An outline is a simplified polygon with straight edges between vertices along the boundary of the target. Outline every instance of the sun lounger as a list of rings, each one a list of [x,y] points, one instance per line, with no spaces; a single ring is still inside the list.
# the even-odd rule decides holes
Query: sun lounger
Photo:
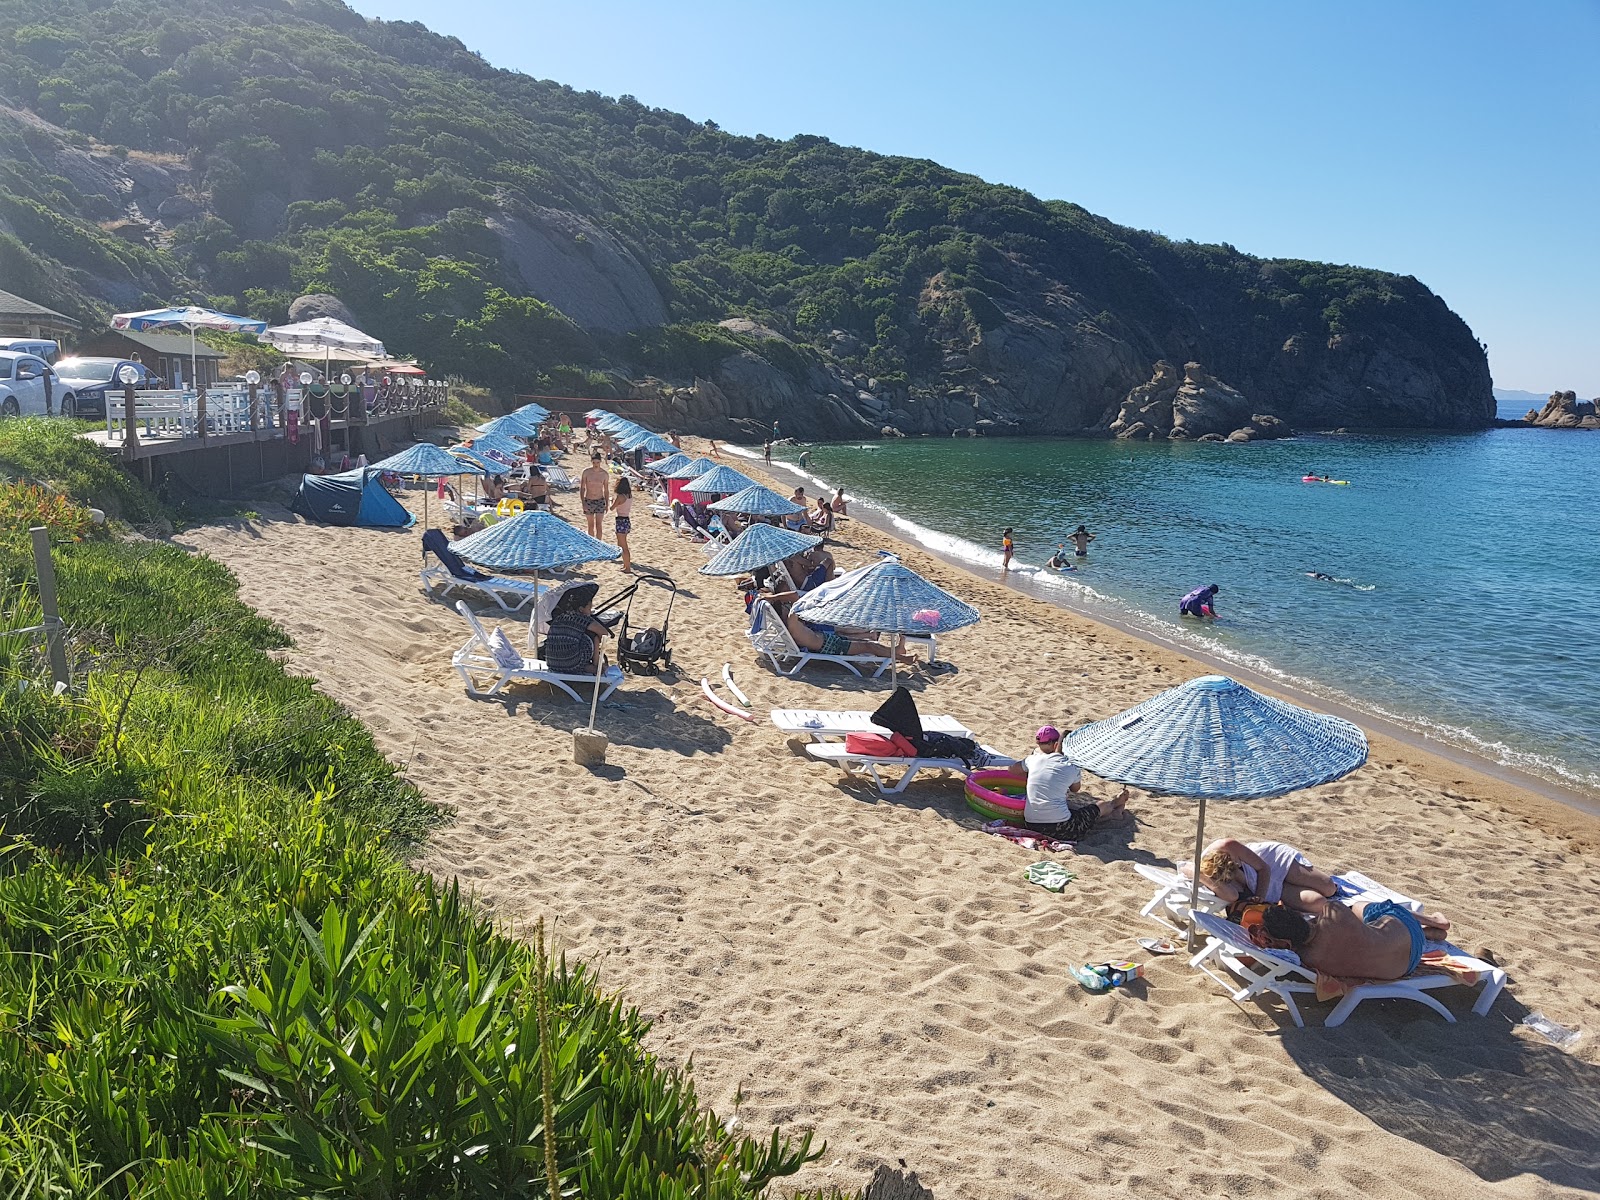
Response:
[[[775,670],[793,676],[810,662],[826,662],[843,666],[858,677],[862,676],[861,666],[873,666],[872,677],[876,677],[889,668],[892,659],[873,655],[831,655],[803,650],[797,645],[785,624],[767,600],[757,599],[752,605],[750,626],[746,633],[757,653],[770,659]],[[786,670],[782,664],[791,659],[794,665]]]
[[[1157,891],[1150,901],[1140,910],[1140,916],[1148,918],[1170,930],[1187,935],[1187,922],[1192,892],[1192,880],[1180,872],[1165,870],[1145,863],[1134,863],[1134,871],[1157,886]],[[1199,904],[1202,912],[1220,912],[1224,907],[1221,901],[1208,889],[1202,886],[1199,892]]]
[[[888,733],[872,722],[872,714],[866,710],[851,711],[772,709],[769,714],[773,724],[783,733],[805,735],[816,741],[842,738],[852,733]],[[972,732],[952,717],[942,715],[920,717],[923,731],[942,733],[971,738]]]
[[[815,742],[805,746],[806,753],[813,758],[839,767],[848,776],[863,774],[872,780],[880,794],[889,795],[901,793],[921,771],[932,770],[968,775],[969,769],[963,760],[951,758],[926,758],[870,755],[850,752],[842,742]],[[988,757],[985,766],[998,767],[1009,765],[1014,761],[990,747],[983,746]],[[901,772],[897,781],[891,784],[881,772],[897,770]]]
[[[595,686],[593,674],[567,674],[551,671],[542,660],[523,655],[512,646],[507,654],[497,654],[492,637],[464,602],[457,600],[456,607],[471,629],[471,637],[452,657],[452,665],[461,677],[470,695],[495,696],[510,682],[548,683],[579,703],[585,699],[574,688]],[[601,700],[607,698],[626,678],[620,667],[612,665],[600,676]],[[481,679],[493,680],[487,688],[481,686]]]
[[[490,599],[506,612],[514,612],[533,601],[546,590],[545,585],[536,585],[534,580],[490,575],[474,570],[451,550],[442,531],[429,529],[423,536],[423,557],[433,554],[438,561],[437,565],[423,568],[418,575],[425,593],[438,586],[441,599],[458,590],[473,592]]]
[[[1298,1028],[1305,1024],[1294,996],[1316,993],[1316,972],[1304,966],[1293,952],[1262,949],[1252,943],[1241,927],[1213,914],[1197,913],[1194,918],[1199,929],[1209,937],[1207,944],[1189,963],[1224,986],[1234,1001],[1241,1002],[1269,992],[1280,997]],[[1472,1012],[1485,1016],[1507,982],[1504,970],[1474,957],[1447,943],[1429,942],[1430,949],[1441,949],[1478,975],[1474,985],[1455,976],[1431,970],[1425,965],[1405,979],[1361,984],[1351,988],[1325,1018],[1325,1027],[1338,1027],[1358,1005],[1369,999],[1398,998],[1418,1001],[1454,1024],[1455,1016],[1428,992],[1450,986],[1481,986],[1481,992]],[[1235,982],[1211,969],[1210,963],[1221,963],[1245,984],[1235,989]]]

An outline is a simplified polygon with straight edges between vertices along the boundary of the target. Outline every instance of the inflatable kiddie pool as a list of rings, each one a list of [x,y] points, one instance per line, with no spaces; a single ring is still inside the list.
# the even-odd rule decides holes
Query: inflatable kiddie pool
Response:
[[[987,819],[1001,819],[1019,823],[1023,822],[1026,793],[1026,780],[1015,776],[1005,769],[983,769],[972,772],[967,778],[965,793],[968,806]]]

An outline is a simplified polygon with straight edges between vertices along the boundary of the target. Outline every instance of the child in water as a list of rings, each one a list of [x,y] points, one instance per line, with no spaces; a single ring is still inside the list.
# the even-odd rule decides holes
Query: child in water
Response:
[[[1014,553],[1013,531],[1012,527],[1007,527],[1003,530],[1002,537],[1003,559],[1003,570],[1008,571]]]
[[[1067,553],[1064,543],[1060,543],[1054,555],[1046,562],[1050,568],[1060,571],[1075,571],[1076,567],[1069,564],[1067,560]]]

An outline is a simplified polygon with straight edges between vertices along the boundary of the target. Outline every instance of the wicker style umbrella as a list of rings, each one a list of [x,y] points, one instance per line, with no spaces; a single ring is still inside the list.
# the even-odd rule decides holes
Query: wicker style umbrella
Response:
[[[1201,676],[1150,698],[1120,714],[1075,730],[1064,740],[1063,752],[1076,764],[1100,777],[1155,792],[1198,798],[1199,803],[1190,909],[1198,904],[1198,865],[1203,849],[1207,799],[1258,799],[1312,787],[1341,777],[1365,763],[1368,750],[1365,734],[1351,722],[1265,696],[1229,677]]]
[[[703,456],[694,459],[667,474],[666,478],[678,480],[685,480],[694,479],[717,467],[719,465],[709,458]]]
[[[689,456],[680,451],[665,458],[646,464],[644,468],[645,471],[662,475],[666,475],[691,461]]]
[[[402,475],[437,477],[453,475],[458,477],[465,474],[482,474],[483,469],[458,457],[431,443],[420,443],[371,465],[370,469]],[[428,491],[424,488],[424,527],[428,528]]]
[[[720,465],[697,476],[684,489],[697,496],[706,495],[733,495],[754,486],[755,481],[733,468],[724,465]]]
[[[536,437],[538,433],[537,423],[515,414],[509,414],[491,420],[475,427],[479,432],[528,439]]]
[[[736,576],[767,567],[821,543],[822,539],[815,535],[803,534],[781,527],[762,524],[753,524],[710,559],[700,570],[702,574],[713,576]]]
[[[771,489],[759,484],[753,484],[741,491],[708,505],[712,511],[754,516],[785,517],[805,511],[804,507],[796,504]]]
[[[979,611],[924,578],[891,556],[834,581],[829,581],[797,600],[791,610],[794,615],[810,622],[856,627],[900,635],[929,635],[948,632],[976,623],[981,617]],[[891,666],[892,678],[898,667]]]

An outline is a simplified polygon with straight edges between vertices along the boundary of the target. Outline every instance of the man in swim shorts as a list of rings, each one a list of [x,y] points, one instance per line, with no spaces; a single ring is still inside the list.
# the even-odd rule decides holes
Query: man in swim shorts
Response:
[[[1268,937],[1288,942],[1306,966],[1325,974],[1348,978],[1388,980],[1405,978],[1418,967],[1429,935],[1442,938],[1448,925],[1440,918],[1416,914],[1393,900],[1382,900],[1348,905],[1330,900],[1310,920],[1280,905],[1267,909],[1264,920]]]
[[[1027,797],[1024,809],[1024,824],[1028,828],[1057,840],[1076,841],[1089,834],[1104,817],[1120,817],[1125,810],[1128,794],[1126,787],[1115,800],[1072,805],[1069,799],[1081,790],[1081,770],[1062,753],[1062,735],[1053,725],[1041,727],[1036,736],[1037,752],[1010,767],[1011,775],[1027,779]]]
[[[602,454],[596,452],[591,455],[591,465],[581,473],[579,483],[582,508],[586,518],[588,535],[598,540],[604,540],[603,531],[604,515],[607,509],[610,489],[610,477],[603,465]]]

